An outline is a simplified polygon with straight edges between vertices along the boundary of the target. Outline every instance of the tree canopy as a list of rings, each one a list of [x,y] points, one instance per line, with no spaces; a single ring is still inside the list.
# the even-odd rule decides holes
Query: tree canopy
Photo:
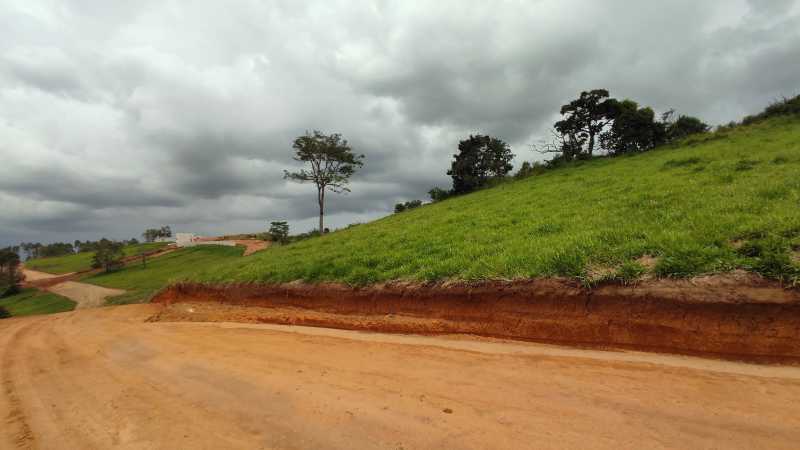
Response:
[[[450,170],[446,173],[453,178],[453,193],[460,194],[470,192],[483,186],[490,179],[504,176],[514,168],[510,163],[514,156],[507,144],[499,138],[481,135],[470,135],[468,139],[460,141],[458,147],[459,153],[455,155]]]
[[[312,133],[308,133],[295,139],[293,146],[295,153],[294,160],[308,165],[308,167],[295,172],[284,171],[284,178],[295,181],[314,183],[317,189],[317,198],[319,209],[319,232],[324,233],[324,208],[325,192],[343,193],[350,192],[348,186],[350,177],[363,165],[362,160],[365,156],[354,154],[348,143],[341,135],[337,133],[326,135],[316,130]]]

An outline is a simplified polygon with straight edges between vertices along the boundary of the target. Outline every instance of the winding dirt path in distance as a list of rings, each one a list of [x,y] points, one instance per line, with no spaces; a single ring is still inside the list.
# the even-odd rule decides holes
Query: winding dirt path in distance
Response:
[[[0,448],[129,448],[358,449],[673,448],[796,448],[800,438],[800,367],[764,366],[645,353],[589,351],[552,346],[465,337],[421,337],[255,324],[147,322],[162,306],[150,304],[84,310],[45,316],[0,320]]]
[[[108,297],[124,294],[125,290],[108,288],[69,280],[67,277],[65,281],[54,280],[70,276],[72,274],[54,275],[43,272],[34,271],[29,269],[23,269],[27,282],[44,290],[58,294],[76,302],[76,309],[90,308],[103,306]],[[47,283],[47,279],[56,281],[51,284]]]

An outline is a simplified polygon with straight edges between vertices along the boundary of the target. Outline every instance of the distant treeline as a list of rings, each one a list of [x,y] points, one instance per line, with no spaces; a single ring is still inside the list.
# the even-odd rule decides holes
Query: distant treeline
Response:
[[[8,247],[16,253],[22,253],[26,259],[31,259],[47,257],[54,257],[86,252],[96,252],[102,242],[106,242],[110,240],[103,238],[97,241],[84,241],[76,240],[72,243],[57,242],[49,244],[35,243],[22,243],[18,246]],[[132,245],[140,243],[137,239],[133,239],[118,241],[123,245]]]

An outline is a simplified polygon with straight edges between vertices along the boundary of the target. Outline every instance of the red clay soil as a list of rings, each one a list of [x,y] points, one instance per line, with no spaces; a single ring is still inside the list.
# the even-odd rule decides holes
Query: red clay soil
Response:
[[[726,358],[769,361],[800,362],[800,291],[784,289],[778,283],[747,275],[739,274],[682,280],[653,280],[630,286],[608,285],[587,289],[571,281],[548,279],[513,282],[487,282],[476,284],[428,284],[391,283],[364,288],[354,288],[336,284],[309,285],[296,283],[277,285],[246,284],[217,286],[194,284],[172,285],[152,300],[167,305],[153,320],[168,321],[232,321],[278,323],[348,329],[421,334],[444,334],[463,333],[494,337],[597,347],[614,347],[688,354],[714,355]],[[198,308],[169,306],[176,303],[193,303]]]
[[[258,251],[263,250],[270,246],[270,242],[265,241],[253,239],[237,239],[233,241],[238,245],[244,246],[245,250],[242,256],[248,256]]]

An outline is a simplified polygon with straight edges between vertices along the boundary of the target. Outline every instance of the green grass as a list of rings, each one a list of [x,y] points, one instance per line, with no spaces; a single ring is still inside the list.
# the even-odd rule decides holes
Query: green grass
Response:
[[[229,247],[208,245],[182,249],[147,261],[146,268],[135,262],[116,272],[87,275],[80,281],[106,287],[122,289],[129,291],[122,295],[114,297],[108,300],[108,304],[118,304],[139,303],[147,300],[160,289],[170,283],[191,278],[200,272],[235,259],[240,259],[244,249],[240,247]]]
[[[383,218],[377,221],[237,259],[191,275],[195,280],[209,282],[240,282],[337,281],[360,285],[387,280],[514,279],[546,276],[567,276],[585,279],[593,265],[620,270],[616,278],[627,280],[642,270],[631,263],[645,254],[658,258],[653,273],[663,277],[686,277],[741,268],[796,281],[800,270],[788,254],[800,238],[800,120],[783,117],[723,132],[698,136],[639,155],[580,162],[539,175]],[[736,248],[739,242],[747,242],[762,250],[748,253]]]
[[[53,293],[45,292],[32,288],[22,289],[20,293],[0,299],[0,306],[6,309],[13,316],[22,316],[54,313],[74,310],[76,303],[59,295]]]
[[[25,266],[30,269],[54,274],[62,274],[80,271],[90,269],[94,252],[85,252],[63,256],[32,259],[25,262]],[[131,256],[146,251],[151,251],[167,245],[167,243],[143,243],[139,244],[124,246],[123,251],[125,256]]]

